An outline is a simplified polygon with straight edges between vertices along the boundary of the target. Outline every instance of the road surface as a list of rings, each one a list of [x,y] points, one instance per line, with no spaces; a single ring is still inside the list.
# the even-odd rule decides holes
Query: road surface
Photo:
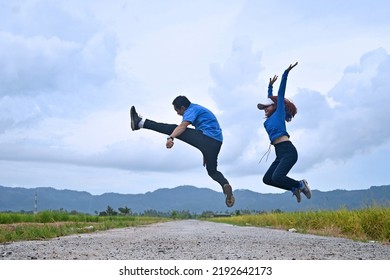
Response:
[[[356,242],[348,239],[317,236],[267,228],[249,227],[242,227],[196,220],[181,220],[138,227],[134,227],[67,236],[41,241],[23,241],[4,244],[0,244],[0,260],[27,260],[31,259],[48,260],[260,260],[361,260],[390,260],[390,245],[375,243]]]

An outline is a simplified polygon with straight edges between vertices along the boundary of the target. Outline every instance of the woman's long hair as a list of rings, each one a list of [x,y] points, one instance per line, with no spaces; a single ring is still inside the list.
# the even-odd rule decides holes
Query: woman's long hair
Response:
[[[285,120],[288,122],[290,122],[292,119],[297,113],[297,109],[295,105],[291,101],[286,98],[284,99],[285,105],[285,114],[286,112]],[[275,104],[276,107],[277,105],[277,101],[278,97],[276,96],[272,96],[270,97]]]

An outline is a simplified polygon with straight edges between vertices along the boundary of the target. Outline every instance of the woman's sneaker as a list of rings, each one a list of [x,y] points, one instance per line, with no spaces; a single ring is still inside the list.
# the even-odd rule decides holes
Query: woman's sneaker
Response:
[[[225,202],[228,207],[232,207],[234,205],[235,201],[235,199],[233,195],[232,189],[230,185],[231,184],[225,184],[223,187],[223,191],[225,195],[226,198]]]
[[[311,197],[311,191],[309,187],[308,183],[304,178],[301,182],[300,192],[301,191],[309,200]]]
[[[300,203],[301,201],[301,196],[300,192],[301,192],[299,188],[295,188],[291,190],[293,194],[293,196],[296,196],[297,202]]]

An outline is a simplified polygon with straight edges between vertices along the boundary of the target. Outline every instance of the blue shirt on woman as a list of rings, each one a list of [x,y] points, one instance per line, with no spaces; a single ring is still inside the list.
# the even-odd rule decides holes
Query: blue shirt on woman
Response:
[[[265,129],[269,136],[271,143],[279,137],[284,136],[291,137],[287,132],[286,128],[286,124],[285,117],[286,119],[285,105],[284,100],[288,73],[287,69],[283,74],[280,86],[278,92],[277,107],[275,111],[272,115],[268,117],[264,124]],[[272,84],[268,88],[268,97],[272,97]]]

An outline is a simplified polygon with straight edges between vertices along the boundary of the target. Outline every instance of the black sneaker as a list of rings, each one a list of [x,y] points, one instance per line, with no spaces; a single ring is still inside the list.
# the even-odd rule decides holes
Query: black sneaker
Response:
[[[302,188],[301,186],[300,190],[309,200],[311,197],[311,191],[309,187],[308,182],[304,179],[300,182],[302,182]]]
[[[135,108],[133,105],[130,110],[131,127],[132,131],[140,129],[139,124],[139,123],[142,119],[137,113]]]
[[[301,197],[300,190],[299,188],[294,188],[296,189],[292,190],[293,194],[294,197],[295,195],[298,203],[302,202],[301,201]]]
[[[225,184],[223,187],[223,191],[225,195],[226,198],[225,202],[228,207],[232,207],[234,205],[235,201],[235,199],[233,195],[232,189],[230,185],[231,184]]]

